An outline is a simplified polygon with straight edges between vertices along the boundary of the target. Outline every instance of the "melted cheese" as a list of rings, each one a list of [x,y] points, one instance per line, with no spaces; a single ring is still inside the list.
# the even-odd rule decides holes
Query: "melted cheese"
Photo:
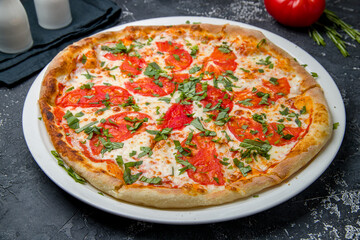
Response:
[[[169,139],[157,142],[154,147],[153,156],[145,156],[140,159],[136,158],[141,151],[141,147],[152,147],[154,136],[145,131],[139,134],[135,134],[132,138],[123,141],[124,145],[121,149],[116,149],[106,153],[102,156],[96,156],[100,159],[114,159],[120,154],[123,158],[124,163],[140,160],[144,162],[137,168],[132,169],[132,173],[142,172],[146,178],[161,177],[171,181],[171,186],[181,187],[185,184],[196,183],[185,173],[179,174],[179,169],[183,168],[182,164],[177,163],[174,156],[177,152],[172,141],[177,140],[181,142],[185,140],[189,133],[193,130],[195,135],[199,131],[192,126],[186,126],[182,131],[173,131]],[[300,92],[299,88],[302,78],[291,72],[285,72],[279,67],[280,61],[267,52],[254,56],[245,56],[234,50],[236,46],[241,44],[241,40],[237,39],[233,41],[230,47],[236,55],[236,61],[238,65],[234,73],[238,80],[233,82],[235,93],[246,89],[250,90],[261,86],[263,80],[268,80],[272,77],[277,78],[286,77],[289,81],[291,89],[288,99],[297,96]],[[103,64],[102,68],[86,70],[81,62],[77,63],[76,69],[68,77],[69,81],[59,80],[65,85],[65,89],[72,87],[76,89],[89,82],[99,85],[106,83],[126,89],[125,83],[131,79],[135,80],[147,77],[144,73],[145,68],[139,75],[130,77],[121,72],[120,67],[124,60],[109,61],[104,55],[108,53],[99,46],[95,48],[99,63]],[[142,56],[146,63],[155,62],[171,76],[171,70],[166,68],[165,59],[167,55],[157,53],[156,41],[174,41],[183,45],[185,50],[190,52],[192,46],[198,45],[199,51],[189,68],[177,73],[188,73],[189,69],[195,66],[202,66],[203,60],[210,55],[215,47],[221,45],[222,41],[212,40],[205,44],[192,39],[187,34],[181,39],[174,40],[165,33],[156,36],[149,45],[145,44],[142,48],[134,48]],[[226,127],[220,127],[211,122],[207,123],[202,121],[204,128],[218,132],[216,137],[223,140],[215,144],[219,159],[230,164],[223,167],[224,177],[228,179],[241,177],[238,168],[234,166],[232,159],[236,157],[240,159],[240,154],[229,150],[238,149],[240,143]],[[160,130],[155,127],[158,119],[165,114],[167,110],[180,95],[176,91],[169,104],[156,97],[147,97],[128,92],[134,96],[136,103],[140,108],[140,112],[150,116],[149,123],[153,124],[148,130]],[[261,172],[265,172],[269,167],[285,158],[287,154],[297,142],[293,142],[284,146],[273,146],[269,153],[271,157],[268,161],[261,156],[249,163],[244,163]],[[280,98],[275,105],[271,105],[262,109],[248,109],[236,104],[228,115],[232,116],[241,110],[244,116],[249,117],[256,113],[265,113],[269,122],[275,122],[285,117],[280,114],[282,104],[286,105],[285,98]],[[84,116],[80,117],[80,127],[85,125],[100,117],[95,113],[98,108],[66,107],[65,111],[69,110],[73,113],[84,112]],[[86,134],[83,132],[71,135],[73,146],[81,151],[80,141],[85,143],[89,147]],[[207,116],[200,103],[193,101],[193,117],[205,120]],[[112,108],[103,112],[100,118],[106,119],[111,116],[127,110],[116,111]],[[270,56],[273,66],[271,70],[268,66],[256,64]],[[307,113],[299,116],[303,130],[307,127],[305,121],[309,117]],[[221,189],[225,186],[208,185],[206,189]],[[286,124],[296,127],[295,121],[287,121]],[[251,78],[247,77],[245,69],[251,72]],[[105,43],[110,47],[114,47],[116,43]],[[87,79],[86,74],[91,74],[93,78]],[[206,82],[213,87],[213,80]],[[140,39],[139,42],[146,42],[147,39]],[[263,73],[258,72],[259,68],[264,69]],[[134,150],[136,155],[129,157]],[[228,135],[232,141],[226,141]],[[66,119],[61,123],[66,125]],[[198,76],[199,72],[192,75]],[[141,184],[148,184],[137,181]],[[220,83],[220,88],[224,87]]]

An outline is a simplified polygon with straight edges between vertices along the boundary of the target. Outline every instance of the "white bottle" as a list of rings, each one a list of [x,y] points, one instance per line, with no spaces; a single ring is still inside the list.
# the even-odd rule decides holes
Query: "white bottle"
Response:
[[[34,0],[39,25],[46,29],[57,29],[62,28],[70,24],[72,20],[71,12],[70,9],[69,0]]]
[[[30,28],[27,15],[25,10],[23,6],[19,0],[0,0],[0,51],[7,53],[16,53],[24,51],[30,48],[33,44],[33,40],[31,35]]]

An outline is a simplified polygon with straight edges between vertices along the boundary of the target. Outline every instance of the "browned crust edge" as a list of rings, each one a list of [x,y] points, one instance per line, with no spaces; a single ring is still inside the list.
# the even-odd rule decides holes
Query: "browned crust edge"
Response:
[[[304,79],[300,89],[305,95],[310,96],[314,103],[313,121],[308,133],[295,147],[289,157],[281,162],[265,175],[255,177],[237,182],[222,190],[214,191],[203,194],[196,194],[179,189],[153,188],[134,188],[124,184],[123,180],[117,178],[105,171],[97,168],[84,156],[71,148],[64,139],[60,129],[56,126],[51,108],[54,104],[57,93],[57,78],[67,75],[74,67],[74,58],[85,49],[92,48],[95,44],[115,40],[128,35],[145,36],[151,33],[163,31],[171,26],[130,26],[118,32],[111,32],[101,33],[77,42],[60,52],[49,65],[42,84],[39,104],[46,128],[56,149],[68,165],[97,188],[114,197],[133,203],[162,208],[183,208],[199,206],[215,205],[233,201],[237,199],[249,196],[266,188],[279,184],[308,163],[316,155],[331,136],[332,128],[331,118],[323,93],[314,79],[290,55],[267,39],[267,47],[272,49],[281,56],[289,59],[291,67]],[[201,37],[203,33],[221,37],[223,33],[234,38],[238,35],[253,37],[259,40],[266,38],[261,32],[232,25],[213,25],[209,24],[191,25],[186,24],[172,27],[175,31],[193,31]]]

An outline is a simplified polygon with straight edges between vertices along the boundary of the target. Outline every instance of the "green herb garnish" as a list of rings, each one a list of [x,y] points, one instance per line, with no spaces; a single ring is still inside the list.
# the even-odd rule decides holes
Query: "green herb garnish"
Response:
[[[53,156],[57,159],[58,163],[58,165],[62,167],[68,174],[70,176],[77,182],[82,184],[86,183],[86,180],[79,175],[75,172],[74,171],[71,167],[67,168],[64,163],[63,159],[61,157],[58,153],[57,151],[53,150],[51,152]]]

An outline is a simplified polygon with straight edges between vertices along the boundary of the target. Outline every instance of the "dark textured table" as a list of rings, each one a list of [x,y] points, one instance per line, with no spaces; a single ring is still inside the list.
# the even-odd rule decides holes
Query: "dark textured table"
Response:
[[[327,47],[318,46],[308,36],[307,31],[284,27],[273,20],[267,13],[261,1],[225,0],[220,1],[180,0],[167,1],[163,0],[117,0],[118,4],[122,6],[123,13],[119,23],[125,23],[143,19],[167,16],[203,16],[221,18],[252,24],[275,33],[293,42],[309,53],[327,69],[339,88],[345,104],[347,117],[347,126],[344,141],[340,150],[333,162],[317,181],[301,193],[282,204],[266,211],[244,218],[220,223],[183,226],[166,225],[142,222],[108,214],[90,206],[72,197],[54,184],[38,167],[27,147],[22,132],[22,117],[23,104],[27,93],[36,76],[30,78],[19,85],[11,87],[1,86],[0,93],[0,239],[181,239],[344,239],[360,239],[360,149],[360,116],[358,104],[360,103],[360,46],[348,38],[346,40],[351,57],[344,58],[327,38]],[[360,30],[360,5],[358,0],[329,0],[326,7],[335,12],[348,23]]]

